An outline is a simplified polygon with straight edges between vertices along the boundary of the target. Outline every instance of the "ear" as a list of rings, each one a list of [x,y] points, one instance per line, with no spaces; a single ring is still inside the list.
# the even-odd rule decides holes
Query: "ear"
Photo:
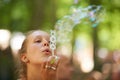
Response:
[[[29,61],[29,59],[28,59],[26,54],[22,54],[21,56],[21,60],[26,63],[30,62]]]

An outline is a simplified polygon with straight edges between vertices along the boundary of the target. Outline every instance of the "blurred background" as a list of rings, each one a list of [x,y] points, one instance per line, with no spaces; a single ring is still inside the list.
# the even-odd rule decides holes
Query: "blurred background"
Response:
[[[74,72],[72,78],[72,80],[120,80],[120,1],[118,0],[58,0],[60,1],[55,0],[49,1],[51,0],[0,0],[0,80],[14,80],[14,70],[15,72],[14,65],[14,60],[16,56],[18,50],[21,46],[21,44],[25,37],[24,35],[27,31],[35,29],[39,29],[44,30],[48,32],[52,29],[55,29],[57,33],[57,49],[61,51],[61,53],[71,59],[71,63],[74,68]]]

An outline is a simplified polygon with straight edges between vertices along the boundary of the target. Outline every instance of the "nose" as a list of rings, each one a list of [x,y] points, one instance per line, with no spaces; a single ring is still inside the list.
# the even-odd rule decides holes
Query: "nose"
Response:
[[[43,41],[43,46],[49,46],[49,42],[45,39]]]

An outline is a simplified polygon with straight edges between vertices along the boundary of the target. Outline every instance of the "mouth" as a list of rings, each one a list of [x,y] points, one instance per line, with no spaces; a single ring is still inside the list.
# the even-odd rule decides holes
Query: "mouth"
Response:
[[[46,49],[41,52],[43,52],[47,55],[50,55],[51,53],[52,52],[48,49]]]

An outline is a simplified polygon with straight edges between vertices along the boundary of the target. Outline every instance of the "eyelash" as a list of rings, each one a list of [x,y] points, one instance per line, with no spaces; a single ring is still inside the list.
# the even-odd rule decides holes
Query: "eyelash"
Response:
[[[42,40],[38,40],[34,42],[39,43],[42,42],[40,41]]]
[[[41,40],[36,40],[35,43],[41,43]],[[50,43],[50,41],[47,42]]]

